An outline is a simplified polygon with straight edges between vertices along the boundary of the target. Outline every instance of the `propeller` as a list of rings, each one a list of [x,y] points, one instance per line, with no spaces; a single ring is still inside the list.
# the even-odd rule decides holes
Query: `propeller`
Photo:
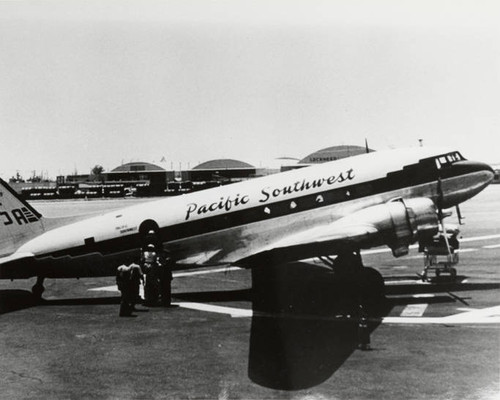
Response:
[[[442,186],[442,180],[440,174],[438,175],[437,186],[437,192],[438,196],[436,202],[437,207],[438,211],[438,218],[441,223],[444,217],[443,212],[443,204],[444,196]]]
[[[438,175],[437,186],[437,192],[438,196],[436,202],[437,207],[438,211],[438,218],[441,224],[442,224],[443,219],[451,215],[452,213],[451,212],[445,213],[443,211],[444,194],[442,186],[441,174]],[[457,217],[459,225],[463,225],[463,221],[464,217],[462,216],[461,211],[458,204],[456,206]]]
[[[453,214],[451,212],[443,213],[444,194],[442,184],[441,174],[440,173],[441,169],[440,168],[438,173],[437,188],[437,192],[438,196],[436,202],[437,207],[439,224],[441,225],[442,235],[444,239],[449,256],[451,257],[452,254],[448,238],[448,233],[443,219]]]
[[[460,208],[458,204],[457,203],[456,208],[457,216],[459,224],[459,225],[463,225],[465,223],[461,222],[466,218],[462,216]]]

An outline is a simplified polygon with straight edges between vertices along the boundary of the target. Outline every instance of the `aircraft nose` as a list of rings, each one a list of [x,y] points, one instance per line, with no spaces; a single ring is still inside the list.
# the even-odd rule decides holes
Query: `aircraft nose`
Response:
[[[462,175],[476,173],[480,173],[485,184],[489,184],[493,180],[494,176],[494,172],[493,168],[489,165],[485,163],[476,161],[471,161],[467,160],[465,161],[461,161],[454,163],[452,167],[456,175]]]
[[[449,181],[444,180],[442,184],[442,189],[443,193],[442,204],[444,208],[452,207],[471,198],[480,192],[490,184],[494,177],[494,171],[488,164],[481,162],[464,160],[453,163],[449,168],[442,168],[441,173],[443,178],[451,178]]]

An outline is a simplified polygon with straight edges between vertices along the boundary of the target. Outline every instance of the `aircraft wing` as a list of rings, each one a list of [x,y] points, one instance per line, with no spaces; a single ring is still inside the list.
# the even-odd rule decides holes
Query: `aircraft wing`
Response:
[[[383,243],[374,244],[380,233],[376,226],[365,224],[358,225],[344,226],[328,226],[316,227],[287,237],[271,244],[267,247],[262,249],[257,253],[238,261],[238,265],[252,265],[263,260],[274,260],[278,263],[281,263],[313,257],[324,256],[335,254],[349,246],[360,247],[365,247],[361,244],[372,242],[372,247]]]
[[[338,249],[342,249],[349,243],[353,244],[368,241],[368,238],[378,234],[377,228],[372,225],[354,224],[347,226],[342,226],[338,224],[316,227],[288,235],[279,239],[260,246],[255,246],[249,241],[242,241],[239,247],[234,248],[232,252],[226,253],[222,246],[211,251],[192,252],[187,255],[177,253],[176,249],[171,249],[171,253],[179,255],[176,261],[177,269],[193,268],[198,266],[235,265],[245,267],[253,267],[257,263],[264,260],[268,261],[271,259],[276,260],[280,263],[318,256],[335,254]]]
[[[280,263],[313,257],[333,255],[350,246],[356,248],[369,248],[387,244],[392,249],[394,256],[398,257],[408,253],[408,246],[418,240],[435,235],[438,229],[438,220],[436,210],[432,200],[425,198],[414,198],[404,201],[400,199],[384,204],[372,206],[357,211],[332,223],[314,227],[287,236],[277,240],[260,249],[255,253],[238,261],[236,265],[252,266],[263,260],[271,260]]]

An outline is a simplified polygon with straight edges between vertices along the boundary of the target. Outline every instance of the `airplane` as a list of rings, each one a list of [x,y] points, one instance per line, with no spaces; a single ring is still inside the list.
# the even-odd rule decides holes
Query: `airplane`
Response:
[[[341,254],[346,248],[358,250],[388,245],[396,258],[407,254],[410,244],[427,240],[438,233],[445,214],[441,210],[457,206],[482,191],[493,180],[494,170],[485,163],[466,160],[459,151],[420,147],[374,152],[205,190],[136,205],[95,216],[81,216],[62,218],[45,218],[11,189],[4,181],[0,181],[0,279],[23,279],[37,277],[32,293],[41,300],[44,278],[73,278],[114,276],[118,265],[138,254],[147,234],[152,230],[165,250],[169,251],[175,263],[174,270],[206,266],[227,265],[250,268],[273,263],[278,264],[315,257],[328,257]],[[384,285],[380,275],[374,268],[362,268],[356,277],[367,280],[374,286]]]

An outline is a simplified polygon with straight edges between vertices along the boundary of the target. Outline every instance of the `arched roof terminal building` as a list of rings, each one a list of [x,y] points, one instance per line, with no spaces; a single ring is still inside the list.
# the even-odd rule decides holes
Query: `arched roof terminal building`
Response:
[[[109,172],[103,173],[104,179],[107,183],[117,183],[136,186],[138,185],[147,186],[147,190],[152,194],[163,194],[166,188],[167,182],[174,179],[174,171],[168,171],[157,165],[145,162],[131,162],[118,166]]]
[[[287,170],[306,167],[312,164],[327,162],[365,153],[367,149],[362,146],[343,145],[325,148],[310,154],[299,161],[286,157],[273,160],[273,167],[257,168],[249,163],[232,159],[218,159],[204,162],[189,170],[181,171],[168,171],[157,165],[146,162],[132,162],[121,165],[108,172],[104,172],[98,177],[90,175],[77,175],[62,177],[58,177],[58,185],[74,185],[89,184],[107,186],[119,186],[136,188],[138,195],[152,195],[177,194],[184,191],[199,190],[210,187],[248,179]],[[370,152],[375,150],[368,149]]]
[[[365,153],[367,150],[364,146],[342,145],[325,148],[310,154],[298,162],[291,162],[289,157],[276,160],[280,163],[281,169],[275,169],[271,172],[263,171],[246,162],[233,159],[216,159],[204,162],[189,170],[181,171],[181,181],[200,182],[211,182],[228,183],[243,180],[270,173],[305,167],[309,165],[331,161]],[[176,176],[175,171],[168,171],[157,165],[145,162],[131,162],[117,167],[111,171],[103,174],[107,182],[135,183],[140,182],[149,182],[150,186],[159,188],[166,185],[166,182],[174,181]]]
[[[123,164],[115,168],[108,173],[114,174],[125,173],[123,174],[138,173],[147,172],[156,171],[154,172],[161,171],[165,171],[165,169],[157,165],[151,163],[145,162],[132,162]]]
[[[200,164],[189,171],[188,172],[188,179],[194,182],[207,181],[224,181],[231,180],[229,181],[249,179],[256,176],[256,168],[253,166],[245,162],[232,159],[219,159],[205,162]]]

